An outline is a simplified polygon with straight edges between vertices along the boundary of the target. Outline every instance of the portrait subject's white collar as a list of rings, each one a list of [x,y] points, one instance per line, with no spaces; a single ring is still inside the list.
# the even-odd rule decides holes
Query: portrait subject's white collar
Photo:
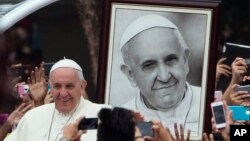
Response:
[[[186,83],[186,89],[185,96],[180,104],[174,109],[168,112],[164,112],[151,109],[148,108],[144,103],[142,98],[141,97],[139,89],[135,98],[135,105],[137,110],[140,111],[147,121],[148,120],[157,119],[163,121],[166,125],[173,124],[173,122],[177,122],[184,125],[185,122],[191,106],[192,101],[193,93],[192,89],[188,83]],[[173,117],[172,115],[173,112]]]

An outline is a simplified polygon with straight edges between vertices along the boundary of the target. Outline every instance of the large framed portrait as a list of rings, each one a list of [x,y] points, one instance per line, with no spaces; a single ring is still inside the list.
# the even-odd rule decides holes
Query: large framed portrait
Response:
[[[98,87],[99,101],[110,105],[122,107],[141,112],[144,116],[146,120],[158,119],[174,133],[174,123],[184,125],[185,130],[191,129],[191,140],[200,140],[204,131],[209,132],[211,126],[210,117],[211,119],[210,103],[212,102],[214,90],[217,43],[217,36],[216,32],[217,26],[218,2],[173,1],[159,0],[104,0],[105,3],[102,36],[102,46],[100,49],[98,79]]]

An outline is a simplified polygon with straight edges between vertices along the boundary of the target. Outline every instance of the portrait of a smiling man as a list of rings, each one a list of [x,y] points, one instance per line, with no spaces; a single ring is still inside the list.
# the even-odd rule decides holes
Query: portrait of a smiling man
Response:
[[[146,121],[155,120],[160,120],[174,135],[174,123],[182,124],[186,133],[191,129],[191,139],[201,138],[202,133],[205,102],[205,91],[206,87],[203,82],[207,82],[203,75],[207,73],[206,64],[205,51],[207,46],[206,41],[210,38],[206,38],[209,28],[207,28],[208,22],[206,14],[177,12],[161,11],[139,10],[118,5],[111,18],[111,25],[109,44],[108,64],[105,97],[105,103],[115,106],[119,106],[140,112]]]
[[[194,129],[198,129],[199,114],[198,112],[200,107],[195,104],[199,104],[201,88],[190,85],[186,80],[189,69],[188,60],[190,53],[190,49],[189,49],[176,25],[166,18],[158,15],[146,15],[138,18],[129,25],[123,34],[121,38],[120,48],[124,63],[120,66],[121,70],[126,76],[133,86],[137,87],[138,91],[134,98],[123,105],[123,107],[142,112],[140,113],[145,116],[146,120],[160,119],[166,127],[168,127],[173,130],[174,123],[183,124],[186,129],[191,129],[195,133]]]

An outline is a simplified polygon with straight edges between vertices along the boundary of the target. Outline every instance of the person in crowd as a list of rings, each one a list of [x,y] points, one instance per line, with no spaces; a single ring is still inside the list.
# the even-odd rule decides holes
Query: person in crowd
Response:
[[[50,71],[49,77],[49,81],[51,88],[51,93],[53,97],[53,103],[43,105],[35,108],[29,111],[23,116],[19,122],[17,127],[10,135],[6,137],[4,141],[34,141],[32,140],[41,141],[53,141],[66,140],[63,136],[62,129],[70,123],[78,119],[82,116],[87,117],[96,117],[100,109],[104,107],[111,107],[103,104],[96,104],[84,99],[82,96],[82,93],[85,89],[87,85],[87,81],[85,80],[83,75],[82,68],[74,61],[70,59],[62,59],[55,63],[52,67]],[[92,130],[81,136],[81,140],[87,141],[91,141],[96,140],[96,130]],[[40,98],[40,95],[35,95]]]
[[[43,100],[45,93],[46,95],[47,88],[47,84],[45,81],[44,76],[44,72],[43,63],[41,63],[39,68],[35,67],[34,71],[31,71],[30,76],[27,81],[28,83],[27,85],[26,82],[17,83],[14,87],[13,90],[13,94],[18,100],[17,104],[16,102],[17,107],[8,117],[6,121],[5,121],[1,130],[0,139],[1,140],[3,140],[6,136],[6,135],[14,130],[19,121],[27,111],[35,107],[43,105]],[[20,87],[22,88],[26,87],[28,89],[24,92],[20,92]],[[13,67],[22,67],[22,64],[17,64],[10,66]],[[15,76],[19,78],[23,76]]]
[[[232,115],[232,111],[229,110],[227,105],[226,101],[223,101],[223,103],[226,113],[225,117],[226,119],[226,126],[222,128],[216,128],[216,126],[215,121],[213,116],[211,119],[212,129],[212,133],[208,134],[210,135],[208,137],[207,133],[203,133],[203,139],[201,141],[230,141],[230,125],[238,124],[237,122],[233,120]],[[220,139],[216,139],[216,136],[220,136]]]
[[[175,126],[175,139],[168,129],[164,127],[162,123],[158,120],[151,120],[152,126],[151,130],[152,129],[154,133],[154,137],[146,136],[142,136],[141,130],[137,127],[137,122],[141,122],[143,121],[143,117],[130,110],[124,108],[118,107],[114,107],[113,109],[109,108],[102,108],[98,115],[99,121],[97,133],[97,141],[189,141],[190,139],[190,132],[189,130],[186,140],[184,137],[184,130],[183,126],[180,126],[180,131],[178,128],[176,123]],[[63,132],[64,136],[65,136],[71,141],[75,139],[79,136],[77,129],[78,129],[79,119],[75,122],[70,124],[64,128]]]
[[[33,106],[32,104],[22,103],[19,107],[14,110],[8,117],[7,119],[1,127],[0,130],[0,141],[4,140],[4,139],[7,135],[7,134],[13,130],[14,130],[15,126],[17,125],[19,121],[28,110],[30,110]]]
[[[145,116],[145,120],[159,119],[165,126],[168,126],[171,132],[174,133],[174,123],[183,124],[186,131],[191,128],[191,135],[198,135],[201,88],[196,86],[190,85],[187,81],[187,76],[189,72],[189,61],[190,50],[179,30],[177,26],[165,17],[158,15],[146,15],[140,17],[135,20],[127,27],[122,36],[120,44],[120,48],[124,63],[120,66],[121,70],[132,84],[134,86],[138,88],[138,93],[134,96],[132,100],[128,101],[123,107],[141,112],[141,114]]]
[[[238,57],[232,62],[231,66],[232,70],[232,76],[231,81],[229,85],[223,95],[223,99],[225,100],[228,105],[242,105],[247,104],[250,102],[249,99],[250,96],[247,91],[237,91],[236,93],[235,88],[239,86],[240,86],[241,83],[247,79],[248,79],[248,75],[247,77],[246,74],[248,67],[245,59],[240,57]]]

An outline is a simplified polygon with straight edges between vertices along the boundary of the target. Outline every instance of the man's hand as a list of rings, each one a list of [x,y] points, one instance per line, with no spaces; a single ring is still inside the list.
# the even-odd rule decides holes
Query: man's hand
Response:
[[[7,119],[7,120],[6,122],[12,126],[14,123],[18,123],[19,121],[23,116],[26,112],[32,108],[32,104],[23,103],[11,113]]]
[[[152,127],[154,131],[154,135],[153,139],[152,137],[145,137],[145,140],[148,141],[175,141],[169,130],[165,128],[164,127],[160,121],[154,120],[152,121],[153,125]]]
[[[246,64],[245,59],[238,57],[233,61],[232,65],[231,63],[232,73],[232,78],[231,83],[235,84],[239,84],[243,79],[243,78],[247,71],[247,62]]]
[[[182,124],[180,124],[180,135],[179,132],[178,127],[176,122],[174,125],[174,126],[176,138],[174,141],[190,141],[190,136],[191,132],[189,129],[188,131],[186,140],[184,137],[184,128]]]
[[[235,91],[235,88],[239,86],[238,84],[234,84],[232,87],[234,93],[232,93],[230,94],[230,98],[233,104],[236,105],[241,105],[248,104],[249,102],[250,94],[246,91]]]
[[[231,71],[231,67],[225,64],[224,65],[224,60],[225,62],[226,58],[222,58],[217,62],[216,71],[216,79],[219,79],[221,75],[227,76],[228,77],[232,74]]]
[[[44,99],[44,103],[47,104],[54,102],[53,101],[53,97],[50,91],[46,94],[46,95]]]
[[[80,117],[76,120],[77,121],[71,123],[63,128],[63,137],[68,139],[69,140],[74,140],[78,138],[80,138],[81,135],[87,132],[85,131],[87,130],[78,130],[78,127],[81,120],[84,119],[84,116]]]
[[[208,133],[203,133],[203,139],[199,141],[214,141],[214,139],[213,134],[209,134],[209,138],[207,134]]]
[[[42,65],[42,63],[39,68],[37,67],[35,67],[35,71],[32,71],[31,74],[31,78],[28,78],[28,83],[30,88],[31,96],[35,102],[35,105],[38,106],[43,104],[44,103],[44,99],[47,93],[48,87],[48,86],[45,80],[45,74],[44,69]]]

